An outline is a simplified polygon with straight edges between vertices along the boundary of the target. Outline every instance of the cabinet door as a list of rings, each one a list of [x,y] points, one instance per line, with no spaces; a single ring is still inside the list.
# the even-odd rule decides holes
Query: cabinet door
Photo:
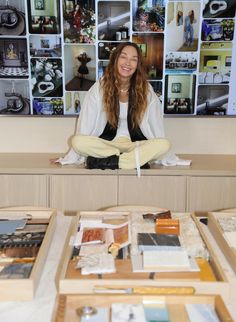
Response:
[[[32,206],[39,206],[48,207],[48,177],[44,175],[22,175],[0,175],[0,206],[23,206],[27,205]]]
[[[236,207],[236,177],[189,177],[189,186],[188,207],[188,211],[209,211],[227,208]]]
[[[142,176],[139,178],[135,176],[123,175],[119,176],[119,182],[118,203],[120,204],[143,205],[156,206],[169,209],[173,211],[185,211],[186,205],[186,178],[183,176]]]
[[[117,205],[117,176],[101,175],[52,175],[51,178],[51,201],[50,206],[62,210],[67,211],[90,210],[95,210],[113,205]]]

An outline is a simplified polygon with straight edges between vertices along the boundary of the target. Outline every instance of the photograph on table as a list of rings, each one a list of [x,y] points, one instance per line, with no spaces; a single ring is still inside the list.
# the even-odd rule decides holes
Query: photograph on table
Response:
[[[27,40],[26,39],[14,38],[0,38],[0,78],[28,78],[29,74],[28,67]]]
[[[96,37],[95,18],[96,20],[95,11],[95,0],[62,0],[63,12],[63,19],[64,43],[94,43]]]
[[[232,53],[232,42],[205,42],[201,44],[200,51],[199,79],[198,80],[200,84],[224,84],[230,82],[231,75]]]
[[[105,60],[109,60],[110,56],[112,53],[120,43],[121,42],[99,42],[98,45],[98,59]]]
[[[234,36],[234,30],[235,26],[234,19],[204,19],[202,22],[202,30],[201,37],[202,41],[232,41]]]
[[[37,97],[63,97],[63,92],[62,63],[61,59],[41,58],[31,58],[31,80],[32,96]]]
[[[64,56],[65,62],[70,62],[65,69],[65,87],[67,91],[87,91],[95,83],[96,79],[96,66],[95,49],[95,45],[79,45],[64,45]]]
[[[27,80],[1,80],[0,78],[0,98],[1,96],[0,105],[0,114],[9,115],[26,115],[30,114],[30,103],[29,84]]]
[[[196,75],[192,74],[171,74],[165,76],[165,86],[164,109],[164,114],[174,114],[179,115],[188,114],[186,115],[194,114],[195,101],[196,79]]]
[[[179,51],[184,51],[182,52],[191,51],[197,51],[198,49],[200,21],[200,2],[186,2],[182,1],[180,2],[169,2],[167,6],[167,15],[166,34],[166,38],[172,40],[166,42],[166,52]]]
[[[150,1],[146,0],[142,1],[134,0],[136,1],[132,1],[133,23],[133,31],[140,32],[161,32],[164,30],[165,24],[165,0],[154,0]]]
[[[25,9],[25,4],[24,0],[9,0],[7,1],[1,1],[0,10],[0,35],[5,36],[14,36],[25,35],[26,33]]]
[[[224,17],[228,18],[235,17],[236,4],[235,0],[204,0],[203,3],[203,17],[206,18]]]
[[[33,101],[33,114],[36,115],[62,115],[64,114],[63,107],[63,100],[60,98],[34,98]]]
[[[98,1],[98,18],[97,22],[98,34],[98,40],[119,41],[128,41],[130,38],[130,10],[131,10],[129,1]]]
[[[165,54],[165,69],[166,73],[170,74],[172,73],[176,74],[177,73],[192,73],[196,71],[198,62],[198,53],[196,52],[170,52]]]
[[[82,91],[80,92],[75,91],[71,92],[66,92],[65,97],[65,114],[68,115],[79,115],[81,110],[81,105],[86,94],[86,92]]]
[[[227,85],[200,85],[199,87],[198,85],[197,106],[197,115],[207,115],[218,116],[227,115],[228,106],[229,94],[229,86]]]
[[[160,80],[162,79],[163,71],[163,53],[164,41],[164,37],[163,33],[147,33],[143,34],[139,33],[135,33],[132,38],[133,42],[140,46],[144,46],[142,47],[145,48],[144,62],[145,61],[147,69],[147,75],[149,80]]]
[[[61,57],[62,53],[61,41],[61,37],[57,35],[45,35],[47,36],[41,35],[30,35],[29,39],[30,49],[30,56],[33,57]]]
[[[60,34],[60,26],[61,22],[60,15],[60,1],[56,0],[27,0],[28,14],[29,33],[34,34]]]

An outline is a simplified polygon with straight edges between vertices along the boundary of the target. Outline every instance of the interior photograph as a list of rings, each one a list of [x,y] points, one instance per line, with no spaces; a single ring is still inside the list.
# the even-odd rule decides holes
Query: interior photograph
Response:
[[[7,36],[18,36],[25,35],[26,33],[25,7],[25,3],[24,0],[8,0],[6,1],[1,1],[0,8],[0,35]]]
[[[108,40],[106,41],[119,40],[128,41],[130,38],[129,32],[130,28],[130,1],[98,1],[98,26],[97,24],[98,31],[98,39],[101,40]]]
[[[6,114],[7,115],[28,115],[30,112],[30,95],[29,91],[28,82],[24,80],[9,80],[5,81],[0,79],[0,92],[3,99],[1,99],[0,106],[0,114],[2,115]]]
[[[61,37],[56,35],[50,35],[46,36],[42,35],[38,36],[34,35],[31,35],[29,40],[30,44],[30,56],[33,57],[61,57],[62,53],[62,50]]]
[[[65,71],[65,82],[66,82],[65,86],[67,91],[87,91],[95,82],[96,78],[95,55],[95,46],[87,46],[82,44],[80,45],[69,45],[65,46],[65,51],[64,53],[65,61],[69,61],[72,63],[67,67]]]
[[[94,43],[96,39],[95,18],[96,18],[95,11],[95,0],[63,0],[63,21],[64,41],[67,43]]]
[[[61,29],[60,5],[60,1],[56,0],[27,0],[29,12],[29,17],[28,21],[29,27],[29,34],[59,34]]]
[[[27,78],[29,74],[28,66],[28,62],[27,43],[25,39],[13,38],[0,38],[0,78]]]
[[[166,33],[168,38],[173,40],[167,43],[166,46],[167,51],[184,51],[182,52],[191,51],[197,51],[198,48],[199,34],[198,32],[200,24],[200,2],[185,1],[187,2],[181,1],[183,2],[169,2],[167,9],[167,18]]]
[[[200,54],[199,77],[199,84],[213,84],[217,83],[222,84],[230,82],[230,78],[232,62],[232,42],[205,42],[201,44]]]
[[[227,115],[228,102],[229,98],[229,86],[225,85],[207,85],[209,86],[200,85],[198,88],[197,115]]]
[[[158,80],[162,78],[163,74],[163,55],[164,41],[164,37],[162,33],[154,33],[148,34],[150,33],[142,34],[134,33],[133,36],[133,42],[137,44],[140,48],[144,57],[145,65],[146,63],[147,72],[147,76],[149,80]]]
[[[156,32],[160,32],[164,30],[165,22],[165,1],[163,0],[157,0],[147,1],[147,4],[144,8],[142,1],[134,0],[136,1],[132,1],[133,13],[134,13],[133,18],[133,30],[136,31],[145,32],[149,31]]]
[[[195,75],[186,75],[173,74],[169,75],[166,75],[165,81],[165,85],[167,90],[165,91],[164,110],[166,114],[190,114],[194,112],[195,89],[196,77]]]

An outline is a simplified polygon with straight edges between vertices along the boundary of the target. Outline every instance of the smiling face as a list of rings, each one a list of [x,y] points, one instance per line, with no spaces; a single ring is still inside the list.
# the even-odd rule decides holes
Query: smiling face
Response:
[[[136,48],[135,48],[132,46],[127,46],[123,48],[118,58],[117,63],[117,67],[118,73],[121,79],[130,79],[135,72],[137,68],[138,62],[138,54]]]

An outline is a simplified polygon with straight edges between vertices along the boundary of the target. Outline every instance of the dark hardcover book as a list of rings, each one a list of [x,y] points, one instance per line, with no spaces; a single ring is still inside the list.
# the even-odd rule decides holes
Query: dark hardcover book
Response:
[[[174,249],[179,250],[181,249],[181,246],[178,235],[163,234],[149,233],[138,233],[137,238],[138,246],[141,251],[152,250],[156,249],[161,250],[161,249],[165,250],[169,249],[174,250]]]

